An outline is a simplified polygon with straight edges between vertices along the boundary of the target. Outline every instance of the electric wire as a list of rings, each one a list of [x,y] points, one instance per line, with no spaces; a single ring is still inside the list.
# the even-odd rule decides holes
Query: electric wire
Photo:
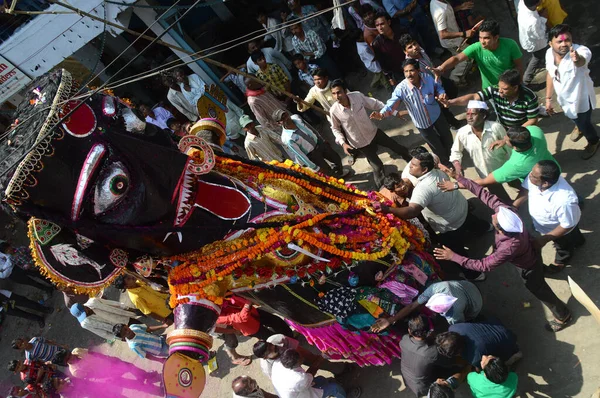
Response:
[[[111,79],[113,77],[117,75],[130,65],[132,63],[157,41],[190,12],[194,8],[189,8],[160,34],[122,67],[109,79],[89,94],[88,97],[92,96],[104,89]],[[86,102],[81,100],[78,104],[65,115],[40,138],[40,142],[49,135],[78,109]],[[21,162],[30,152],[34,147],[24,152],[17,161],[0,173],[0,178],[7,174],[13,167]],[[115,60],[122,56],[127,49],[117,56]],[[178,4],[182,0],[177,0],[174,5]],[[199,2],[203,0],[196,0],[195,4],[201,3]],[[18,146],[15,150],[25,144],[23,143]],[[151,26],[158,21],[155,21]]]

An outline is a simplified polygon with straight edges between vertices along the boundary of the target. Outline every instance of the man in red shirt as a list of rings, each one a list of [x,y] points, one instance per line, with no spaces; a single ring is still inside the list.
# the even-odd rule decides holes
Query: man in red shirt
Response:
[[[232,360],[233,364],[248,366],[251,362],[251,358],[239,355],[236,351],[238,345],[237,334],[239,333],[245,336],[252,336],[264,340],[274,334],[283,334],[289,337],[293,337],[293,332],[283,319],[264,311],[258,309],[252,306],[250,302],[238,296],[234,296],[224,301],[220,315],[217,320],[215,332],[223,334],[221,336],[225,342],[225,349]]]

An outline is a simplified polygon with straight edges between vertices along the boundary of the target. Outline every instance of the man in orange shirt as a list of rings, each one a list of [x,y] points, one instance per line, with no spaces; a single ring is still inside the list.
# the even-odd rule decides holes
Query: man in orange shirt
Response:
[[[250,357],[241,356],[236,350],[238,345],[237,332],[245,336],[252,336],[262,340],[265,340],[274,334],[282,334],[293,338],[293,333],[289,326],[281,318],[252,306],[250,302],[238,296],[234,296],[224,301],[220,315],[217,320],[215,331],[222,334],[221,336],[225,342],[225,349],[234,364],[248,366],[251,361]]]

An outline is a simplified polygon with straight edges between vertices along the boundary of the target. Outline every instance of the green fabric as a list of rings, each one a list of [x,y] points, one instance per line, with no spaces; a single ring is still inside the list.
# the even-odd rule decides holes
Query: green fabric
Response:
[[[514,40],[506,38],[499,38],[499,44],[496,50],[492,51],[483,49],[480,42],[475,43],[467,47],[462,53],[469,58],[475,60],[480,71],[482,82],[482,89],[498,84],[498,76],[505,71],[509,69],[515,68],[514,60],[518,59],[522,57],[522,53],[518,45]]]
[[[531,136],[532,143],[532,147],[528,150],[524,152],[518,152],[513,150],[510,157],[504,165],[498,169],[492,172],[495,179],[498,183],[504,183],[519,179],[523,181],[525,177],[529,174],[536,163],[541,160],[551,160],[556,161],[548,149],[545,137],[543,132],[538,126],[527,126]]]
[[[484,373],[470,372],[467,377],[467,381],[471,389],[472,394],[474,398],[513,398],[516,394],[518,382],[518,377],[516,373],[510,372],[505,382],[501,384],[496,384],[487,379]]]

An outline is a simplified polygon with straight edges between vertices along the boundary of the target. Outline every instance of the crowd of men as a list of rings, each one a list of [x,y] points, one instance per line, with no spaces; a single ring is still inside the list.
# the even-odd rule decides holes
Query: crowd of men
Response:
[[[417,218],[424,224],[432,243],[433,252],[449,280],[428,285],[414,301],[389,318],[379,318],[370,330],[377,334],[405,323],[408,331],[402,339],[402,373],[405,384],[417,397],[447,398],[465,380],[475,398],[513,397],[518,390],[518,377],[510,368],[522,356],[514,334],[493,317],[483,314],[483,297],[474,282],[484,280],[486,273],[509,262],[519,268],[525,287],[549,309],[554,317],[545,328],[556,333],[572,324],[571,312],[546,283],[545,275],[562,271],[585,240],[579,228],[581,205],[579,196],[561,175],[561,167],[548,149],[544,132],[538,125],[543,116],[554,114],[556,102],[576,126],[569,138],[588,140],[580,156],[585,160],[594,156],[600,141],[590,116],[597,103],[589,72],[590,48],[573,42],[573,33],[558,0],[520,0],[516,2],[519,42],[500,36],[500,24],[490,17],[474,15],[471,0],[360,0],[342,7],[346,30],[332,29],[325,13],[302,21],[318,10],[300,0],[289,0],[279,12],[255,11],[257,20],[265,30],[265,38],[247,42],[248,57],[240,68],[258,79],[230,72],[222,79],[245,94],[245,111],[228,100],[226,140],[213,133],[202,137],[217,151],[265,162],[291,160],[316,172],[340,178],[349,175],[357,158],[364,155],[373,171],[374,187],[390,201],[372,203],[375,210],[407,220]],[[253,357],[237,354],[237,334],[257,338],[253,351],[278,395],[267,393],[250,376],[237,377],[232,384],[234,397],[359,397],[359,387],[343,388],[337,380],[313,376],[321,368],[337,377],[349,371],[301,347],[286,322],[236,296],[226,301],[216,328],[234,365],[249,366]],[[121,339],[141,358],[162,361],[169,354],[164,335],[156,334],[174,322],[163,283],[152,287],[130,275],[119,278],[114,286],[127,292],[138,313],[120,303],[64,291],[66,305],[81,327],[107,340]],[[72,382],[57,366],[69,367],[83,358],[64,346],[40,337],[14,340],[13,347],[25,353],[24,360],[11,360],[8,370],[20,373],[25,387],[13,387],[12,396],[53,396]],[[197,102],[208,89],[203,79],[183,67],[163,76],[167,102],[157,104],[135,103],[147,123],[154,125],[175,142],[188,133],[199,117]],[[30,285],[50,295],[53,289],[34,274],[25,250],[5,245],[0,256],[1,280]],[[2,314],[36,321],[43,327],[43,315],[53,310],[1,287]],[[429,148],[418,147],[410,149],[378,127],[374,120],[407,116]],[[371,88],[381,87],[391,93],[387,102],[351,89],[343,77],[352,71],[372,75]],[[484,258],[472,258],[467,248],[471,239],[492,232],[496,241],[493,252]],[[491,223],[477,218],[460,189],[468,190],[493,212]],[[390,149],[395,163],[404,160],[402,174],[386,174],[378,152],[379,146]],[[356,43],[356,57],[340,59],[337,49],[348,39]],[[557,251],[552,264],[544,265],[540,249],[552,241]],[[534,230],[528,232],[517,211],[527,203]],[[462,163],[466,154],[471,159],[478,178],[465,178]],[[458,93],[473,85],[475,66],[479,72],[482,85],[472,93]],[[158,321],[157,327],[140,323],[139,313]],[[449,107],[466,111],[466,123],[457,119]],[[505,188],[504,182],[520,191],[514,200]],[[536,92],[545,87],[545,99],[540,105]],[[322,115],[333,134],[324,133]],[[531,55],[524,66],[522,49]],[[545,82],[535,78],[545,68]],[[423,316],[424,306],[431,312],[439,316]]]

